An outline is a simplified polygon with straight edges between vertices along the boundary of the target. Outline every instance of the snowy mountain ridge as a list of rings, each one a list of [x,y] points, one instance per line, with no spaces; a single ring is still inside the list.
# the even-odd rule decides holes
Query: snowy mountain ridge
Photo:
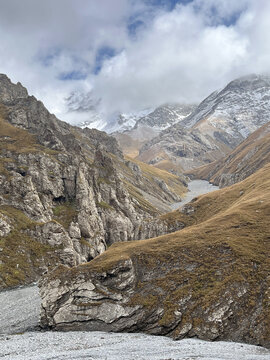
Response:
[[[102,99],[96,99],[91,91],[85,92],[76,91],[78,92],[73,92],[65,99],[67,112],[66,112],[65,117],[69,122],[74,123],[75,120],[78,126],[84,128],[86,127],[93,128],[104,131],[110,134],[116,132],[122,133],[143,126],[154,129],[155,134],[182,120],[192,113],[195,108],[195,105],[183,104],[164,104],[157,107],[150,107],[131,112],[126,112],[116,113],[107,118],[107,117],[102,110]]]
[[[224,89],[215,92],[205,99],[191,115],[183,121],[183,125],[190,128],[199,128],[202,132],[215,136],[215,131],[225,131],[231,137],[240,142],[261,126],[265,124],[269,120],[270,108],[270,76],[266,75],[249,75],[244,77],[234,80],[227,85]]]
[[[148,162],[158,164],[164,160],[179,163],[184,169],[193,168],[219,158],[227,154],[249,136],[253,132],[268,122],[270,118],[270,75],[250,75],[236,79],[231,82],[221,90],[214,92],[204,100],[198,106],[193,112],[179,123],[175,124],[163,131],[154,138],[144,144],[140,151],[139,159]]]

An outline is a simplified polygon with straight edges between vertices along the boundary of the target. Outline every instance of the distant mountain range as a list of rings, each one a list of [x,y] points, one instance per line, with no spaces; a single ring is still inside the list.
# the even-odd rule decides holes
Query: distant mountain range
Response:
[[[258,128],[268,122],[270,117],[270,77],[265,75],[250,75],[235,80],[230,83],[222,90],[214,92],[208,97],[186,118],[163,131],[156,137],[145,143],[140,150],[139,159],[159,166],[165,161],[181,166],[185,169],[193,168],[220,158],[227,154]]]

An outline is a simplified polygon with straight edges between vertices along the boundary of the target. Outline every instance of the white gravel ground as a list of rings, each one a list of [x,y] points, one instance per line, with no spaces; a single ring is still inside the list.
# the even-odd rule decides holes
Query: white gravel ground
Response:
[[[270,352],[266,349],[254,346],[235,343],[223,342],[216,342],[212,343],[191,339],[187,339],[179,341],[174,341],[169,338],[139,334],[118,334],[98,332],[70,332],[66,333],[60,332],[32,332],[21,335],[3,336],[0,340],[0,358],[10,360],[55,360],[74,359],[79,360],[83,359],[122,360],[140,359],[141,360],[174,360],[178,359],[185,360],[270,360]]]
[[[181,360],[270,360],[270,351],[260,347],[230,342],[207,342],[191,339],[176,341],[166,337],[138,334],[91,332],[49,332],[29,331],[36,328],[38,324],[40,301],[37,285],[29,287],[0,293],[0,359],[15,360],[76,360],[86,359],[115,360]]]
[[[193,180],[188,183],[188,186],[189,192],[186,193],[184,198],[181,202],[177,202],[170,205],[171,209],[175,210],[187,203],[191,201],[194,197],[214,191],[219,189],[219,187],[214,185],[213,185],[207,181],[203,180]]]
[[[37,327],[39,318],[40,306],[40,300],[38,288],[35,284],[34,286],[1,292],[0,293],[0,334],[11,334],[23,332],[29,330],[33,330]]]

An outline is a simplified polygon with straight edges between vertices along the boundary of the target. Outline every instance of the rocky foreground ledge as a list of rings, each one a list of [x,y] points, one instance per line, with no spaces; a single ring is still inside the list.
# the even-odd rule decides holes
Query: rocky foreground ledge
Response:
[[[270,304],[269,300],[270,288],[270,240],[268,217],[270,205],[270,164],[263,169],[243,182],[226,189],[202,196],[187,206],[192,207],[191,216],[196,219],[197,224],[174,233],[147,240],[114,244],[105,253],[88,263],[72,268],[60,266],[40,281],[42,302],[41,327],[59,330],[89,330],[139,332],[153,334],[168,335],[176,339],[191,337],[208,340],[227,340],[250,343],[270,347]],[[172,216],[184,217],[179,211]]]

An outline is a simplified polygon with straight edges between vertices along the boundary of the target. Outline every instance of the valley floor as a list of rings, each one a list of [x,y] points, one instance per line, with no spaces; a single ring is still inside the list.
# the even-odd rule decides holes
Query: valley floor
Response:
[[[7,291],[0,293],[0,358],[12,360],[51,360],[72,359],[80,360],[84,359],[115,360],[129,360],[133,359],[146,360],[244,360],[270,360],[270,351],[261,347],[229,342],[208,342],[192,339],[187,339],[179,341],[174,341],[167,337],[138,334],[93,332],[48,332],[32,331],[37,327],[40,302],[37,285],[30,287]]]
[[[193,180],[188,183],[188,190],[189,190],[185,195],[182,201],[171,204],[171,210],[175,210],[189,202],[194,198],[200,195],[208,193],[219,189],[219,187],[211,184],[210,182],[203,180]]]

